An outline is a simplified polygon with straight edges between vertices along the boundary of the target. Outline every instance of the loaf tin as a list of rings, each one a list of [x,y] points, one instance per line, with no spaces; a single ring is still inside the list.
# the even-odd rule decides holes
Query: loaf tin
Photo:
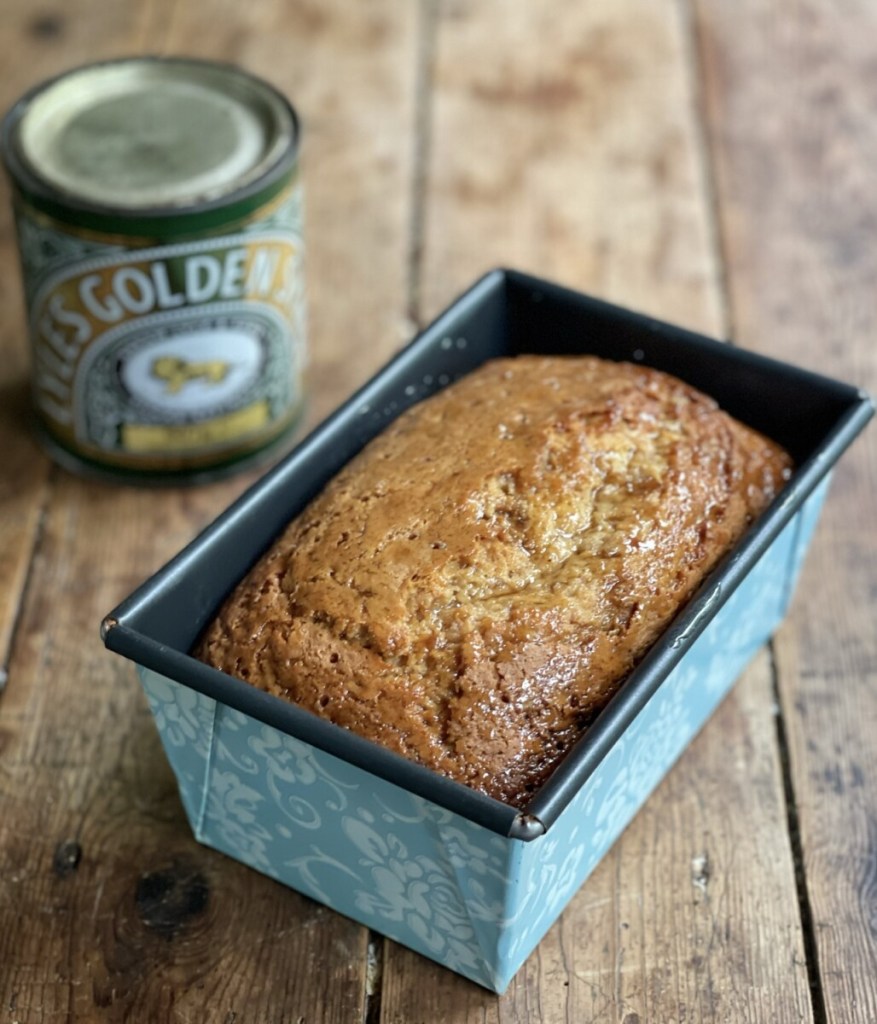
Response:
[[[196,838],[499,993],[705,721],[784,615],[826,492],[831,468],[874,411],[867,396],[853,388],[512,271],[496,270],[483,278],[180,554],[110,614],[102,626],[107,647],[135,661]],[[524,812],[483,796],[193,659],[186,653],[232,587],[282,528],[347,460],[401,411],[492,357],[527,352],[594,355],[641,362],[677,375],[714,396],[733,415],[780,441],[796,459],[795,475],[768,510],[713,572]]]
[[[268,84],[233,66],[182,58],[135,58],[82,66],[36,87],[13,106],[3,122],[2,153],[12,186],[31,346],[33,406],[39,439],[55,459],[74,471],[153,482],[211,478],[262,455],[287,435],[301,408],[305,344],[298,120],[288,101]]]

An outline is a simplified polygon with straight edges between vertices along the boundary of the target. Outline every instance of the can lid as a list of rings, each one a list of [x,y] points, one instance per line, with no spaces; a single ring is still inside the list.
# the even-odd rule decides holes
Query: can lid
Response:
[[[25,98],[12,144],[26,170],[51,188],[89,204],[126,210],[187,207],[214,201],[258,181],[295,148],[298,128],[291,107],[279,93],[262,81],[232,66],[179,58],[136,58],[87,66],[61,76]]]

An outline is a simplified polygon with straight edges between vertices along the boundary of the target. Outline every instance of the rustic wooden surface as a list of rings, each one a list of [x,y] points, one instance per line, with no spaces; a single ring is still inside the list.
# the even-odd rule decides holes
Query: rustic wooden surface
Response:
[[[598,1022],[877,1021],[877,703],[876,430],[865,434],[842,465],[789,620],[595,872],[501,999],[193,842],[133,672],[101,649],[96,628],[102,615],[242,490],[251,475],[200,489],[147,491],[86,483],[50,466],[33,445],[25,424],[27,361],[11,224],[5,202],[0,221],[0,345],[0,691],[0,831],[0,1021],[393,1022]],[[410,334],[487,266],[514,265],[876,389],[877,139],[874,7],[854,3],[603,0],[574,5],[555,0],[372,0],[370,4],[147,0],[40,7],[0,0],[3,107],[34,81],[84,61],[128,52],[178,52],[234,60],[270,78],[293,98],[305,118],[312,423],[360,383]]]
[[[831,9],[811,0],[764,5],[746,0],[731,13],[725,5],[711,0],[699,4],[698,21],[705,74],[709,133],[717,170],[721,238],[727,255],[729,299],[736,336],[743,345],[831,372],[877,392],[874,289],[877,282],[877,191],[872,187],[877,135],[873,103],[877,81],[872,42],[877,36],[877,9],[867,4]],[[868,430],[841,466],[790,619],[773,642],[780,714],[778,740],[786,768],[796,855],[800,864],[799,896],[817,1021],[877,1021],[877,516],[877,433]]]

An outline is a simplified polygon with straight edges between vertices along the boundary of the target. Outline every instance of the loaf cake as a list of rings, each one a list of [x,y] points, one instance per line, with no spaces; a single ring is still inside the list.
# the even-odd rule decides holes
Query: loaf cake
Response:
[[[522,808],[716,563],[771,500],[790,474],[790,459],[778,445],[730,418],[707,396],[667,374],[637,365],[584,357],[523,356],[492,361],[404,413],[347,465],[296,519],[231,594],[196,646],[196,657],[494,798]]]

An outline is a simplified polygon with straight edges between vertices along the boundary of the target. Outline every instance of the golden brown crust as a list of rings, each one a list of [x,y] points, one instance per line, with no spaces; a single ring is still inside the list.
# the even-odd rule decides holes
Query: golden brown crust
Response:
[[[781,487],[791,464],[781,448],[720,412],[713,401],[677,379],[644,367],[584,357],[523,357],[493,361],[404,414],[357,456],[295,520],[231,595],[195,651],[204,660],[500,800],[521,806],[571,746],[707,573]]]

